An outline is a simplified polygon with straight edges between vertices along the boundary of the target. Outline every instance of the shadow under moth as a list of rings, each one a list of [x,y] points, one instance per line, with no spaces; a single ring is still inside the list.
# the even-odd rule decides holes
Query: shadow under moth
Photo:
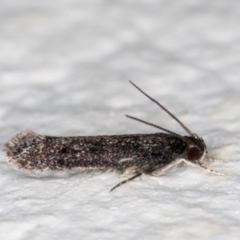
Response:
[[[127,115],[127,117],[159,129],[166,133],[160,132],[152,134],[137,134],[115,135],[61,137],[40,135],[29,130],[26,130],[19,133],[3,146],[9,161],[15,164],[20,168],[31,170],[42,170],[46,169],[53,170],[60,170],[78,168],[85,170],[92,169],[111,170],[115,170],[131,176],[127,179],[119,183],[110,190],[111,191],[124,184],[144,174],[158,176],[163,174],[181,163],[200,168],[208,172],[218,175],[224,175],[226,174],[207,168],[202,165],[206,160],[218,160],[207,157],[207,149],[204,140],[193,133],[175,116],[161,104],[151,97],[130,81],[130,83],[142,93],[166,112],[179,123],[188,134],[187,136],[182,136],[167,129],[134,117]]]

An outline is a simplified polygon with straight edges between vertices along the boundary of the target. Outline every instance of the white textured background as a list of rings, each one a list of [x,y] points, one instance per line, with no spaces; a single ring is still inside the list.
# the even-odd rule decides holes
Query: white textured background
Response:
[[[185,134],[183,130],[161,110],[133,88],[127,81],[131,79],[152,96],[160,101],[179,117],[189,128],[204,138],[213,155],[223,159],[223,163],[205,163],[211,168],[228,173],[227,178],[209,175],[197,169],[186,167],[181,167],[161,177],[147,177],[143,180],[139,179],[123,186],[110,194],[108,190],[120,180],[118,174],[93,172],[85,175],[74,171],[59,173],[50,172],[40,173],[27,173],[6,162],[4,153],[0,152],[0,239],[16,240],[105,239],[239,239],[240,233],[240,109],[239,105],[240,99],[240,1],[205,1],[121,0],[117,1],[103,0],[89,1],[71,0],[34,1],[30,0],[0,0],[0,141],[1,145],[19,131],[27,128],[42,134],[55,135],[88,135],[156,132],[152,128],[125,118],[124,114],[128,113],[166,127],[181,134]]]

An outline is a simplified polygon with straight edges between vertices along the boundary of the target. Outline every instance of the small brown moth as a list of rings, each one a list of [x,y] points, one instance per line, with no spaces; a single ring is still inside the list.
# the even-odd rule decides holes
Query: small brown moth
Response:
[[[112,191],[123,184],[136,178],[144,174],[148,174],[156,176],[162,175],[174,167],[182,163],[192,166],[200,168],[208,172],[218,175],[224,175],[226,174],[207,168],[202,165],[206,160],[216,160],[207,157],[207,149],[204,140],[193,133],[175,116],[161,104],[151,97],[130,81],[131,84],[166,112],[181,125],[188,134],[188,136],[182,136],[167,129],[131,116],[125,115],[129,118],[133,119],[164,131],[166,133],[142,134],[138,134],[91,136],[62,137],[48,136],[40,135],[28,130],[19,133],[4,145],[5,150],[9,161],[14,163],[20,168],[32,170],[42,170],[46,169],[55,170],[60,170],[76,168],[88,169],[117,170],[124,173],[131,174],[131,177],[119,183],[110,190]]]

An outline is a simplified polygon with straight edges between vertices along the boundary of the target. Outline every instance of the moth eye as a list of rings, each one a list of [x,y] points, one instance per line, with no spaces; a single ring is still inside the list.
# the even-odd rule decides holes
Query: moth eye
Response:
[[[200,154],[200,150],[196,147],[192,147],[188,150],[187,154],[187,158],[190,160],[197,160],[199,158]]]

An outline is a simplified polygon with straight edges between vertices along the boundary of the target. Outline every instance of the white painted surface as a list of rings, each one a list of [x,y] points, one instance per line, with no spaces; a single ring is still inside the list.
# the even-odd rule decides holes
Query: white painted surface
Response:
[[[176,114],[190,129],[204,138],[213,155],[224,160],[220,163],[207,163],[208,167],[228,173],[227,177],[208,175],[200,170],[183,166],[161,177],[147,177],[143,180],[138,179],[118,189],[110,194],[108,190],[120,180],[117,174],[103,174],[95,171],[85,175],[75,171],[58,173],[53,172],[35,173],[27,173],[6,162],[4,153],[0,152],[0,183],[1,187],[0,210],[0,239],[16,240],[69,239],[209,239],[240,239],[240,153],[239,146],[240,112],[239,108],[240,96],[240,33],[239,29],[240,11],[239,1],[141,1],[137,0],[125,1],[77,1],[71,0],[61,1],[46,1],[0,1],[0,141],[1,145],[22,129],[27,128],[42,134],[55,135],[88,135],[156,132],[152,128],[125,118],[126,113],[142,118],[183,134],[183,130],[161,110],[133,88],[128,82],[129,78]]]

